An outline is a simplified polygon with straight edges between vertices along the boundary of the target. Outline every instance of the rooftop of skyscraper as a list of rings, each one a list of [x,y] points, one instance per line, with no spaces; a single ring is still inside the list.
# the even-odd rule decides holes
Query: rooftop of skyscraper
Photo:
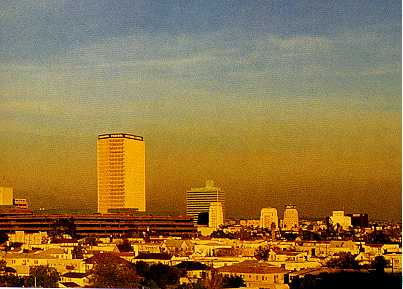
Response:
[[[141,141],[143,141],[143,138],[144,137],[131,134],[125,133],[113,133],[109,134],[102,134],[98,135],[98,139],[116,138],[124,138],[133,139]]]

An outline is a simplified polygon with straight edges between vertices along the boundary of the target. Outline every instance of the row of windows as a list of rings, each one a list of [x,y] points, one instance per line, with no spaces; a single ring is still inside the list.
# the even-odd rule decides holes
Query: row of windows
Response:
[[[256,281],[268,281],[273,279],[269,278],[272,276],[270,276],[262,274],[239,274],[238,276],[242,277],[244,280],[251,281],[255,280]],[[278,275],[274,275],[274,283],[278,283],[279,279],[279,277]],[[226,277],[234,276],[234,274],[229,274],[227,273],[223,275]]]

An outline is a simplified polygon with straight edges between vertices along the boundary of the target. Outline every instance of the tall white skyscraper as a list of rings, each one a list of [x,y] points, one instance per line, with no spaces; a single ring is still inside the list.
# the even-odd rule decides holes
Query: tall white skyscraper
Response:
[[[260,226],[263,228],[271,228],[272,224],[273,222],[274,224],[276,229],[278,229],[278,218],[277,209],[275,208],[263,208],[261,209],[260,222]]]
[[[212,228],[217,229],[219,226],[224,224],[223,210],[222,205],[220,202],[211,202],[209,208],[209,227]]]
[[[145,186],[145,145],[143,137],[124,133],[115,133],[111,134],[103,134],[98,136],[97,143],[97,180],[98,202],[98,213],[107,213],[109,209],[136,209],[140,211],[146,211]]]
[[[296,206],[291,205],[287,205],[284,212],[283,224],[283,228],[287,230],[290,230],[294,228],[298,228],[299,226],[299,221],[298,212],[296,208]]]
[[[220,188],[215,186],[213,181],[208,180],[205,187],[195,188],[191,188],[191,190],[187,191],[186,195],[187,215],[193,217],[194,223],[197,223],[200,214],[204,213],[208,215],[210,203],[215,202],[220,202],[222,206],[223,214],[225,217],[225,206],[224,193]]]

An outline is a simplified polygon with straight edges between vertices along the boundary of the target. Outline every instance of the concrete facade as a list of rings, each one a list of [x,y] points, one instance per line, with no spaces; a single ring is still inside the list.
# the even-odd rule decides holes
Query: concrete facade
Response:
[[[215,202],[220,202],[222,206],[223,214],[225,217],[225,203],[224,192],[219,187],[215,186],[213,181],[208,180],[205,187],[193,188],[186,193],[186,211],[187,215],[193,217],[194,223],[197,223],[198,217],[200,213],[208,213],[209,211],[210,203]]]
[[[332,222],[334,227],[336,227],[338,223],[343,229],[347,229],[348,227],[352,226],[351,219],[351,217],[347,216],[345,216],[344,211],[333,211],[332,215],[330,218]]]
[[[291,205],[287,205],[284,212],[283,224],[283,228],[287,230],[290,230],[294,228],[298,228],[299,226],[299,221],[298,212],[296,208],[296,206]]]
[[[13,188],[11,187],[0,187],[0,206],[13,206]]]
[[[212,228],[216,229],[220,226],[224,224],[223,211],[222,204],[219,202],[211,202],[209,208],[209,227]]]
[[[271,228],[273,222],[274,224],[276,229],[278,229],[278,218],[277,209],[275,208],[263,208],[262,210],[261,208],[260,222],[260,226],[263,228]]]
[[[132,209],[144,212],[146,209],[145,184],[145,144],[142,137],[129,134],[119,133],[114,134],[106,134],[98,136],[97,145],[97,167],[98,213],[106,213],[111,209]]]

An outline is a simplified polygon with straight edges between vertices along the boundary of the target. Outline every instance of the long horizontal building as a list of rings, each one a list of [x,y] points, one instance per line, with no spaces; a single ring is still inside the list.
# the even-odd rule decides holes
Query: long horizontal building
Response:
[[[35,214],[28,210],[24,213],[20,212],[13,214],[0,212],[0,231],[8,233],[18,231],[23,231],[28,233],[37,232],[46,232],[58,230],[74,230],[78,237],[97,236],[97,237],[108,236],[120,236],[126,234],[141,234],[146,233],[151,236],[172,236],[191,237],[196,231],[191,217],[174,216],[146,216],[123,214]]]

